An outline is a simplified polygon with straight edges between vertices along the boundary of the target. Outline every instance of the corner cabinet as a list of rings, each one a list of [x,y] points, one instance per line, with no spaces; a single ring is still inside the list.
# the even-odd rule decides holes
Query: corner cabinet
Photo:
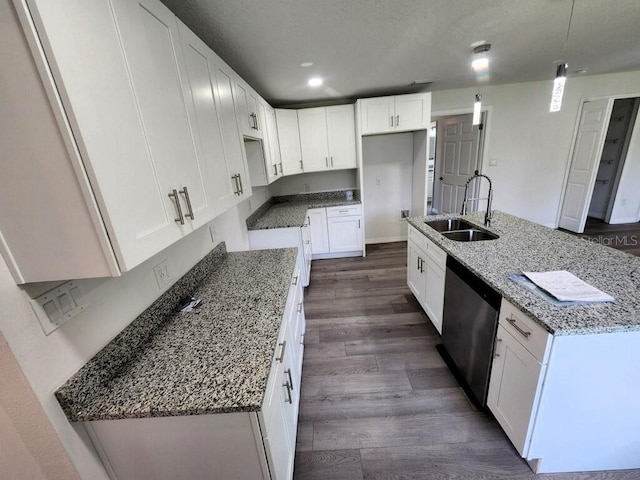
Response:
[[[263,401],[258,412],[245,412],[114,420],[91,421],[83,424],[105,467],[110,478],[120,480],[168,480],[185,479],[202,480],[216,478],[231,480],[259,479],[266,480],[292,480],[299,408],[305,322],[302,286],[299,281],[299,271],[297,266],[292,279],[272,360]]]
[[[416,298],[427,314],[437,331],[442,334],[442,326],[446,263],[447,254],[410,224],[408,230],[407,275],[407,284]]]
[[[354,105],[343,105],[339,106],[312,108],[298,110],[298,118],[302,159],[305,173],[310,172],[356,168],[356,149]]]
[[[224,100],[214,103],[209,63],[195,57],[196,50],[186,50],[177,18],[157,0],[85,2],[55,4],[42,0],[29,0],[15,5],[30,49],[29,53],[23,39],[16,57],[32,55],[36,66],[16,62],[8,81],[15,87],[26,77],[40,77],[41,86],[29,100],[29,113],[49,103],[47,115],[23,119],[22,137],[13,141],[2,186],[6,194],[1,231],[0,248],[17,283],[121,275],[209,221],[232,204],[229,184],[238,200],[251,194],[248,182],[243,184],[241,167],[228,176],[221,148],[230,159],[226,146],[241,141],[238,134],[233,138],[219,126]],[[26,140],[37,139],[37,129],[60,132],[65,151],[57,151],[55,157],[32,154]],[[194,94],[192,87],[208,83],[206,99]],[[26,191],[35,192],[33,202],[17,201]],[[15,108],[25,109],[14,98]],[[99,69],[95,62],[99,51]],[[37,244],[26,239],[38,238]]]
[[[361,99],[357,101],[357,105],[360,122],[360,134],[365,135],[402,132],[428,129],[431,121],[431,93],[420,93],[395,96]]]

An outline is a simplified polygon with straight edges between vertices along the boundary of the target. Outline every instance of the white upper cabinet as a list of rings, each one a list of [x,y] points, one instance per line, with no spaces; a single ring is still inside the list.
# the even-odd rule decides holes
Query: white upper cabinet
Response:
[[[229,176],[236,203],[252,195],[251,186],[249,179],[246,155],[241,134],[236,119],[236,113],[233,96],[234,73],[232,69],[218,57],[215,55],[215,72],[217,95],[219,103],[219,116],[222,128],[222,139]]]
[[[298,110],[298,117],[302,158],[305,172],[324,171],[326,170],[356,168],[354,109],[353,105],[346,105],[342,106],[313,108]]]
[[[215,56],[209,47],[202,42],[189,28],[179,22],[179,26],[189,83],[191,100],[193,102],[194,114],[193,134],[197,144],[201,146],[201,157],[207,166],[209,192],[219,213],[227,210],[235,204],[238,196],[234,191],[235,181],[230,178],[232,174],[227,167],[223,143],[216,87],[215,68]]]
[[[275,113],[277,128],[277,134],[279,143],[281,158],[283,175],[290,175],[303,173],[303,164],[298,123],[298,114],[296,110],[280,109],[275,109]]]
[[[265,153],[265,159],[270,183],[283,176],[283,163],[282,165],[279,143],[277,133],[276,120],[273,108],[265,102],[261,101],[259,107],[260,115],[264,122],[263,142]]]
[[[420,93],[406,95],[361,99],[357,101],[360,119],[360,133],[363,135],[422,130],[429,128],[431,113],[431,93]]]
[[[263,134],[264,118],[260,113],[260,105],[259,96],[251,88],[248,84],[238,77],[235,77],[235,102],[237,119],[242,135],[257,138],[262,138]]]

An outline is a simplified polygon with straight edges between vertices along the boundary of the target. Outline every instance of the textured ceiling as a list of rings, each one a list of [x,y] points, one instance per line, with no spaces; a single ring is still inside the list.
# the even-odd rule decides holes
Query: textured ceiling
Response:
[[[552,79],[555,75],[555,63],[565,59],[569,65],[569,78],[578,70],[588,68],[587,75],[640,70],[640,0],[576,0],[567,49],[563,51],[572,4],[570,0],[161,0],[266,99],[275,106],[335,101],[376,95],[422,91],[427,88],[409,86],[414,80],[430,80],[434,82],[427,90],[439,90],[479,85],[470,66],[471,43],[484,40],[492,44],[490,78],[483,84],[495,84]],[[309,88],[306,81],[314,74],[324,78],[323,87]],[[311,68],[301,68],[302,62],[314,62]]]

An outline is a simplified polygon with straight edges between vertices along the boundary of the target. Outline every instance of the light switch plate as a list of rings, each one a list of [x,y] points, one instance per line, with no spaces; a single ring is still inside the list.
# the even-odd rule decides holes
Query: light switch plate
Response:
[[[72,318],[73,318],[86,309],[89,305],[85,295],[80,285],[77,281],[68,281],[30,301],[31,306],[39,321],[45,335],[48,335]]]

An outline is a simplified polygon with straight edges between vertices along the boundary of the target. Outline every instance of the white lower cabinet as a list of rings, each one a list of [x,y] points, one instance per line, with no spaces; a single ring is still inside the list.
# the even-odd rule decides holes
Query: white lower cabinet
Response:
[[[302,286],[298,280],[299,275],[297,267],[292,279],[270,371],[261,411],[132,419],[91,421],[83,424],[104,465],[111,480],[208,480],[212,478],[230,480],[292,480],[300,394],[300,387],[305,323]]]
[[[331,253],[362,252],[364,243],[362,225],[363,221],[362,216],[362,209],[361,205],[350,205],[348,206],[331,207],[327,208],[327,222],[330,254]]]
[[[446,262],[446,253],[413,227],[409,224],[408,237],[407,264],[407,284],[429,317],[438,332],[442,332]]]
[[[326,208],[316,208],[307,210],[308,220],[310,227],[310,231],[312,250],[312,255],[325,254],[329,253],[329,243]]]

